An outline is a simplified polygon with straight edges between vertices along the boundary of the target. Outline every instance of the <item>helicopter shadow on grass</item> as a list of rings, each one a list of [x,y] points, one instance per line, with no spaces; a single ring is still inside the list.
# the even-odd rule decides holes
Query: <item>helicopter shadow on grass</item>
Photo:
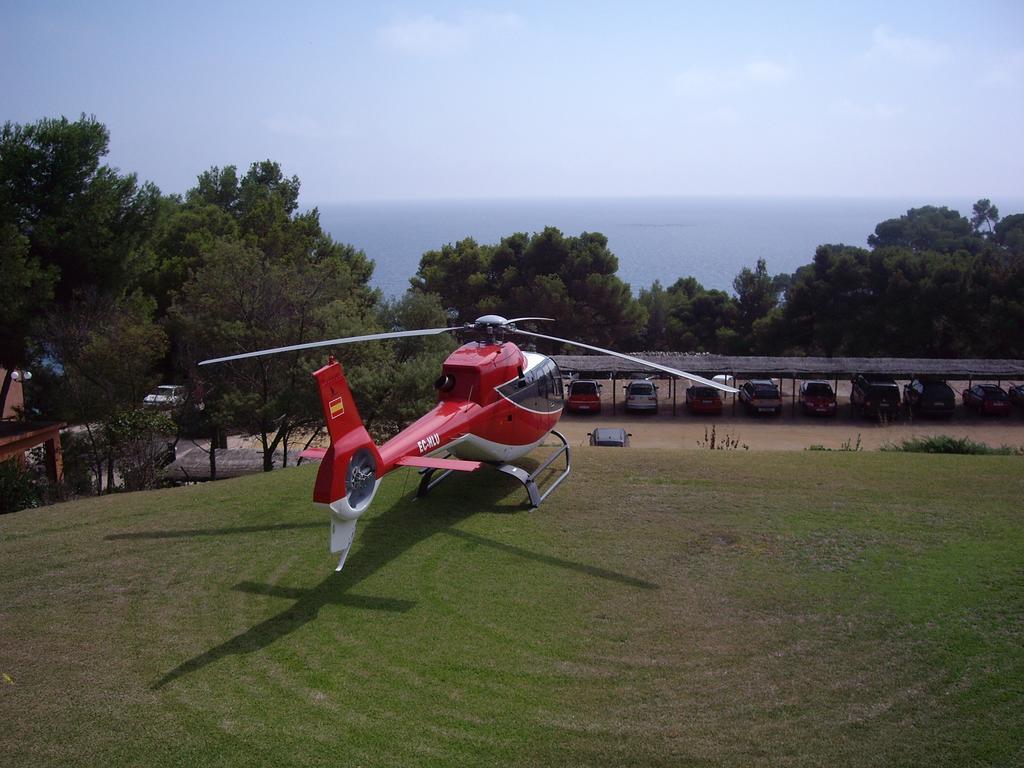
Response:
[[[294,588],[243,581],[232,588],[250,594],[294,600],[289,607],[222,643],[182,663],[162,676],[151,688],[158,689],[230,655],[246,654],[261,650],[294,632],[317,617],[321,609],[329,605],[341,605],[356,609],[405,612],[415,607],[416,601],[350,594],[353,588],[416,545],[438,533],[443,533],[506,553],[643,589],[657,589],[658,585],[602,568],[538,553],[456,529],[458,523],[476,514],[506,514],[528,510],[527,504],[509,504],[511,483],[498,481],[489,473],[482,472],[477,476],[447,481],[422,500],[407,492],[387,510],[361,524],[356,534],[359,547],[339,573],[333,571],[318,584],[310,588]]]

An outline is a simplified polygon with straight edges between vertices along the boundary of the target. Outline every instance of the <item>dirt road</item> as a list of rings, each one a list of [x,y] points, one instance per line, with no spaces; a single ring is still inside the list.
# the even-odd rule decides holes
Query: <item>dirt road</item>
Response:
[[[705,438],[714,426],[716,442],[728,437],[751,450],[803,450],[815,445],[833,449],[860,444],[863,450],[875,450],[887,443],[898,443],[909,437],[940,435],[969,438],[995,447],[1003,445],[1024,446],[1024,412],[1016,408],[1010,417],[984,418],[965,412],[959,401],[959,393],[966,383],[950,382],[958,396],[957,412],[952,419],[901,421],[887,425],[854,416],[849,402],[849,382],[839,382],[839,414],[832,418],[807,417],[792,407],[792,396],[788,386],[783,387],[783,412],[777,417],[753,417],[746,415],[740,403],[733,408],[728,398],[722,417],[692,416],[685,409],[682,387],[677,393],[676,416],[672,416],[672,402],[668,386],[659,387],[661,399],[658,415],[624,414],[620,393],[615,416],[612,415],[611,382],[604,382],[602,395],[604,412],[599,416],[564,413],[557,427],[573,446],[588,445],[588,432],[597,427],[622,427],[632,434],[631,445],[636,447],[695,449],[705,447]],[[253,438],[229,437],[229,447],[259,447]],[[303,447],[305,438],[295,437],[290,448]]]
[[[906,438],[917,436],[944,435],[969,438],[995,446],[1005,445],[1024,446],[1024,417],[1000,420],[956,418],[950,421],[919,421],[883,426],[867,420],[852,419],[846,414],[830,419],[816,419],[785,413],[781,417],[753,418],[744,416],[702,417],[689,415],[679,408],[679,416],[673,417],[664,415],[652,416],[623,415],[583,416],[568,414],[561,419],[557,428],[574,447],[587,444],[589,432],[595,427],[623,427],[631,434],[631,446],[638,447],[697,449],[704,446],[705,438],[714,426],[717,442],[728,436],[753,450],[801,450],[816,445],[839,450],[848,440],[852,448],[859,439],[862,449],[874,450],[886,443],[898,443]]]
[[[875,450],[887,443],[898,443],[909,437],[940,435],[965,437],[994,446],[1024,446],[1024,412],[1017,408],[1009,418],[983,418],[964,411],[958,395],[968,382],[948,382],[957,394],[957,413],[950,419],[919,419],[885,424],[855,416],[849,402],[850,382],[838,381],[839,413],[833,418],[808,417],[793,408],[793,396],[796,389],[788,379],[781,388],[784,403],[781,415],[772,417],[750,417],[738,402],[734,409],[727,395],[723,416],[716,417],[690,415],[685,408],[685,385],[681,384],[676,394],[676,416],[672,416],[672,398],[666,381],[659,382],[659,411],[658,415],[625,414],[622,407],[622,394],[618,392],[616,414],[612,415],[612,382],[602,381],[603,414],[594,416],[565,413],[557,427],[573,446],[587,445],[589,432],[595,427],[622,427],[632,434],[631,445],[637,447],[696,449],[702,447],[714,426],[716,442],[727,436],[752,450],[802,450],[814,445],[833,449],[860,444],[863,450]]]

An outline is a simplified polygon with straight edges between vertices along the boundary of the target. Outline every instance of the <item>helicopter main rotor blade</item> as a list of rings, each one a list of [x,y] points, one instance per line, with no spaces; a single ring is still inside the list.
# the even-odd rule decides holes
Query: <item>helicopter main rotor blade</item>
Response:
[[[509,325],[510,324],[523,321],[549,321],[553,322],[556,320],[553,318],[541,317],[520,317],[516,318],[513,318],[506,321]]]
[[[421,336],[425,336],[464,330],[463,326],[392,332],[340,338],[293,345],[238,354],[205,360],[198,365],[205,365],[261,356],[294,351],[359,342]]]
[[[517,329],[511,330],[509,332],[541,338],[587,349],[634,362],[676,376],[683,378],[730,393],[736,393],[740,391],[733,387],[683,371],[647,361],[633,356],[602,348],[580,342]]]

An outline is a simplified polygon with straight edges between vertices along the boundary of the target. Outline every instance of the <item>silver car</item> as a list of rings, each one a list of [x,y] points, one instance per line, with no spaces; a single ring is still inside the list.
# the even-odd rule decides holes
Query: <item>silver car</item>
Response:
[[[645,379],[641,380],[634,380],[625,386],[625,410],[630,411],[642,411],[657,412],[658,408],[657,387],[652,381]]]
[[[151,393],[146,395],[143,402],[143,406],[151,408],[172,408],[184,403],[186,395],[186,387],[181,385],[160,385]]]

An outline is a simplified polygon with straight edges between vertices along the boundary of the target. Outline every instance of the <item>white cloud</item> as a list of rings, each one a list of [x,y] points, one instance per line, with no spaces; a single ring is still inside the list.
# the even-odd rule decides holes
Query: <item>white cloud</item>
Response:
[[[321,123],[311,116],[298,114],[292,115],[278,113],[262,120],[262,124],[267,131],[276,134],[306,139],[312,139],[321,138],[327,134]]]
[[[377,30],[377,41],[384,47],[409,55],[426,56],[442,55],[459,51],[484,38],[517,30],[523,26],[522,17],[512,13],[467,13],[455,21],[443,20],[431,15],[424,15],[396,20]]]
[[[922,38],[897,35],[884,26],[879,26],[874,29],[872,36],[872,44],[865,56],[870,60],[879,60],[898,61],[923,66],[932,66],[943,62],[951,56],[950,48],[944,44]]]
[[[878,102],[862,103],[846,99],[842,99],[832,104],[832,111],[838,115],[864,120],[890,120],[905,113],[904,107]]]
[[[1024,83],[1024,51],[1016,51],[1003,55],[985,72],[981,79],[982,85],[997,88],[1014,88]]]
[[[777,62],[769,60],[756,60],[748,63],[744,69],[745,74],[750,81],[760,83],[768,83],[773,84],[785,82],[791,78],[792,73],[791,69]]]
[[[677,93],[690,95],[740,90],[757,86],[776,86],[793,78],[793,71],[791,67],[769,59],[752,60],[741,66],[724,68],[690,67],[677,74],[672,81],[673,88]]]

